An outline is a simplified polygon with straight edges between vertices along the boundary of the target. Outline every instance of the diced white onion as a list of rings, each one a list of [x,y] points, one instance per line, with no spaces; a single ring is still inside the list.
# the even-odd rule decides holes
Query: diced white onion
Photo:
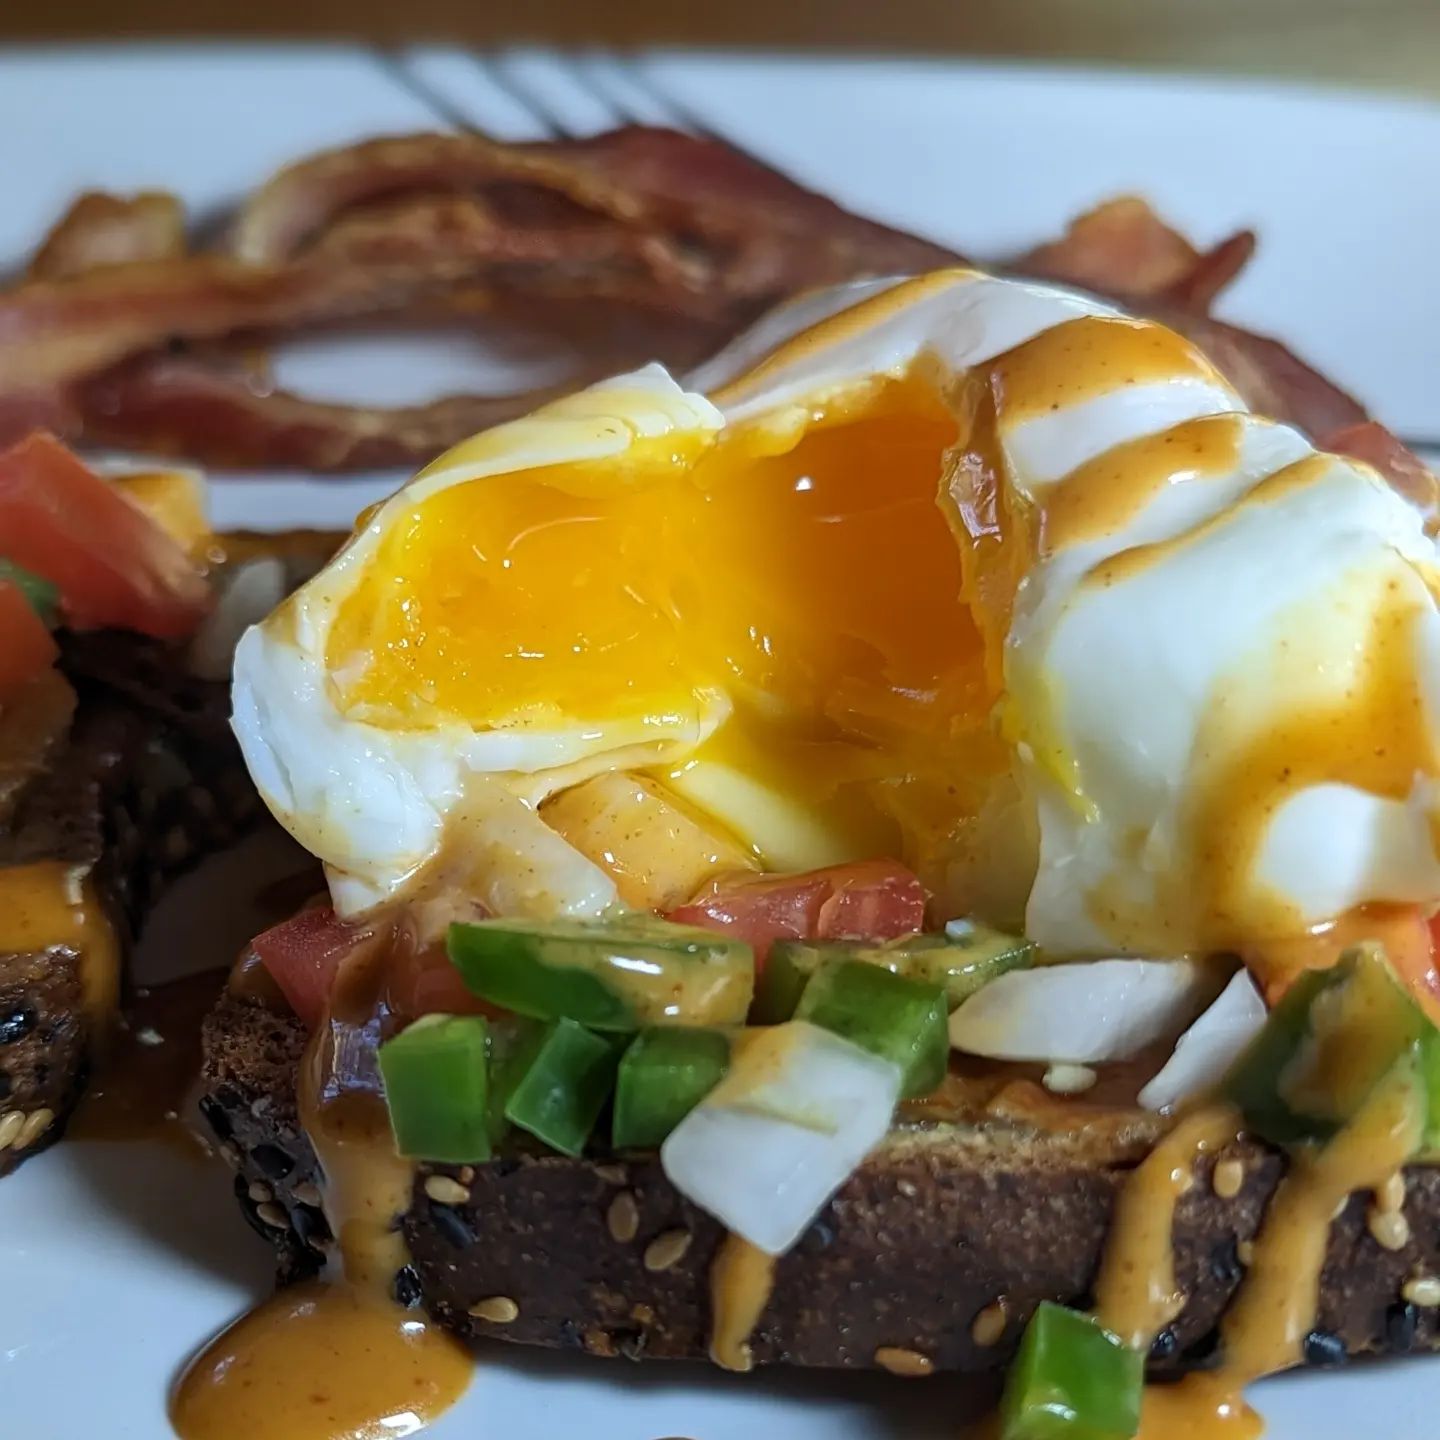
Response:
[[[236,646],[245,630],[264,619],[286,596],[286,575],[284,565],[279,558],[267,556],[244,562],[225,578],[215,605],[193,639],[189,658],[192,671],[203,679],[225,680],[230,678]]]
[[[1216,1085],[1263,1025],[1267,1014],[1265,1004],[1247,971],[1240,969],[1215,1001],[1179,1039],[1169,1061],[1139,1093],[1139,1104],[1148,1109],[1162,1111]]]
[[[1010,972],[995,979],[958,1008],[950,1018],[951,1046],[966,1052],[997,1059],[1091,1064],[1128,1058],[1149,1044],[1175,1032],[1191,1018],[1205,1001],[1205,971],[1195,961],[1112,959],[1045,966]]]
[[[786,1252],[889,1128],[902,1083],[899,1068],[832,1033],[800,1020],[749,1034],[738,1041],[729,1075],[671,1134],[660,1149],[664,1173],[681,1193],[761,1250],[774,1256]]]

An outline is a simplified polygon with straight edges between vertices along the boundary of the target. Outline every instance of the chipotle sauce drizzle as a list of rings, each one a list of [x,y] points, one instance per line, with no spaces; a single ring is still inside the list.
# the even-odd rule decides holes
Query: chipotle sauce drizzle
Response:
[[[171,1421],[182,1440],[360,1440],[413,1433],[443,1413],[465,1391],[474,1370],[471,1353],[417,1310],[406,1310],[393,1299],[394,1278],[410,1257],[397,1220],[410,1204],[415,1169],[395,1149],[378,1081],[349,1046],[363,1033],[382,1024],[390,934],[386,931],[342,961],[328,1014],[308,1044],[297,1081],[300,1118],[320,1161],[324,1207],[340,1256],[324,1277],[278,1293],[223,1331],[187,1367],[171,1399]]]

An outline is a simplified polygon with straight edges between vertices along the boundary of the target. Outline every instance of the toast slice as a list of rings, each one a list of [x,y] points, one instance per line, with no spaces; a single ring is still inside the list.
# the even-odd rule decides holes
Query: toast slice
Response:
[[[775,1290],[751,1341],[755,1363],[930,1372],[999,1370],[1006,1364],[1035,1305],[1044,1298],[1083,1304],[1093,1283],[1118,1187],[1158,1136],[1159,1123],[1136,1112],[1057,1130],[1015,1116],[897,1126],[778,1265]],[[724,1236],[720,1225],[674,1192],[654,1155],[603,1155],[575,1161],[547,1151],[521,1149],[481,1166],[419,1166],[403,1228],[413,1262],[395,1278],[395,1293],[459,1334],[636,1358],[704,1358],[710,1343],[709,1267]],[[250,1224],[275,1247],[282,1281],[308,1273],[323,1263],[329,1244],[313,1151],[298,1122],[294,1087],[306,1035],[296,1018],[228,995],[205,1022],[202,1108],[236,1174],[235,1192]],[[1412,1305],[1402,1294],[1409,1280],[1440,1265],[1440,1169],[1414,1167],[1408,1173],[1409,1240],[1401,1249],[1383,1249],[1366,1227],[1370,1196],[1354,1194],[1333,1223],[1315,1330],[1305,1347],[1317,1365],[1364,1352],[1401,1353],[1440,1345],[1436,1310]],[[1243,1140],[1203,1160],[1175,1215],[1176,1274],[1187,1304],[1151,1354],[1155,1370],[1200,1366],[1214,1349],[1216,1323],[1245,1271],[1243,1261],[1284,1167],[1280,1155]],[[1211,1177],[1223,1159],[1240,1160],[1244,1178],[1237,1194],[1219,1195]]]
[[[119,987],[118,963],[148,908],[166,882],[209,852],[229,844],[260,818],[262,809],[228,728],[228,686],[189,675],[173,649],[141,637],[107,632],[67,637],[60,665],[77,694],[75,720],[65,741],[27,785],[0,830],[0,883],[10,907],[63,905],[65,899],[47,893],[53,886],[84,898],[86,947],[61,926],[50,943],[0,951],[0,1177],[59,1137],[80,1094]]]

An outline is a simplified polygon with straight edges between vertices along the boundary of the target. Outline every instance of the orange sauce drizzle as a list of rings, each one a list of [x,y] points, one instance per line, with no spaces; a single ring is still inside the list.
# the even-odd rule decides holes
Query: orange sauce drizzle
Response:
[[[732,1232],[724,1240],[711,1266],[712,1326],[711,1359],[721,1367],[734,1372],[748,1372],[753,1366],[750,1338],[773,1291],[777,1259]]]
[[[64,947],[78,955],[83,1007],[92,1044],[102,1044],[109,1032],[119,1000],[121,946],[119,937],[103,906],[88,868],[73,866],[63,861],[46,861],[0,869],[0,951],[26,953]]]
[[[411,1204],[414,1166],[396,1152],[382,1098],[362,1091],[328,1099],[324,1084],[332,1063],[329,1017],[311,1039],[299,1070],[299,1116],[321,1163],[325,1212],[339,1249],[341,1272],[276,1295],[226,1329],[189,1363],[172,1396],[171,1421],[182,1440],[371,1440],[412,1433],[437,1418],[465,1392],[473,1372],[473,1357],[458,1341],[418,1312],[405,1310],[391,1298],[395,1275],[410,1259],[398,1218]],[[360,1021],[374,1012],[384,985],[386,944],[381,941],[348,959],[336,986],[332,1015]]]
[[[1096,1286],[1096,1317],[1130,1347],[1144,1351],[1183,1308],[1184,1296],[1176,1286],[1172,1240],[1177,1201],[1192,1187],[1197,1158],[1236,1140],[1242,1127],[1238,1113],[1227,1107],[1201,1109],[1181,1120],[1136,1169],[1117,1198],[1111,1231]]]
[[[1007,353],[993,367],[994,384],[1009,426],[1087,401],[1122,387],[1187,377],[1222,384],[1222,377],[1193,344],[1162,325],[1120,317],[1086,316],[1057,325]]]

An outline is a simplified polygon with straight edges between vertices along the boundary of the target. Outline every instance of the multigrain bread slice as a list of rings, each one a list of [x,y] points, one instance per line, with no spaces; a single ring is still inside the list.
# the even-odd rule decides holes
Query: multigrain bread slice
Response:
[[[1032,1310],[1042,1298],[1083,1304],[1093,1284],[1119,1186],[1156,1137],[1155,1125],[1137,1121],[1058,1134],[1014,1121],[900,1126],[851,1178],[778,1267],[775,1290],[752,1340],[755,1363],[852,1368],[925,1362],[935,1371],[982,1372],[1005,1365]],[[478,1167],[420,1166],[403,1226],[413,1263],[395,1278],[395,1294],[460,1334],[637,1358],[702,1358],[709,1352],[709,1269],[724,1232],[669,1185],[655,1156],[609,1155],[575,1161],[549,1152],[519,1150]],[[297,1020],[248,1000],[226,996],[205,1023],[202,1108],[236,1174],[235,1192],[250,1224],[276,1248],[282,1280],[304,1275],[321,1264],[329,1242],[314,1153],[298,1122],[294,1086],[306,1034]],[[1333,1223],[1315,1330],[1306,1345],[1307,1359],[1324,1364],[1361,1352],[1398,1353],[1440,1345],[1436,1310],[1416,1308],[1402,1293],[1411,1277],[1440,1265],[1440,1170],[1416,1166],[1407,1173],[1408,1240],[1400,1249],[1384,1249],[1368,1232],[1369,1195],[1354,1194]],[[1176,1211],[1175,1270],[1187,1304],[1151,1355],[1156,1370],[1202,1365],[1214,1348],[1216,1323],[1244,1273],[1243,1261],[1284,1167],[1279,1154],[1243,1140],[1202,1160]],[[1244,1176],[1237,1193],[1217,1194],[1213,1169],[1220,1160],[1239,1160]]]
[[[60,665],[77,692],[76,717],[65,742],[22,792],[12,815],[0,828],[0,870],[58,862],[74,880],[91,879],[107,921],[123,951],[164,884],[203,856],[232,842],[261,817],[261,807],[228,727],[228,686],[191,676],[175,649],[136,636],[105,632],[67,638]],[[81,955],[76,949],[62,944],[23,951],[0,952],[0,1177],[59,1137],[81,1092],[98,1036],[82,995]]]

